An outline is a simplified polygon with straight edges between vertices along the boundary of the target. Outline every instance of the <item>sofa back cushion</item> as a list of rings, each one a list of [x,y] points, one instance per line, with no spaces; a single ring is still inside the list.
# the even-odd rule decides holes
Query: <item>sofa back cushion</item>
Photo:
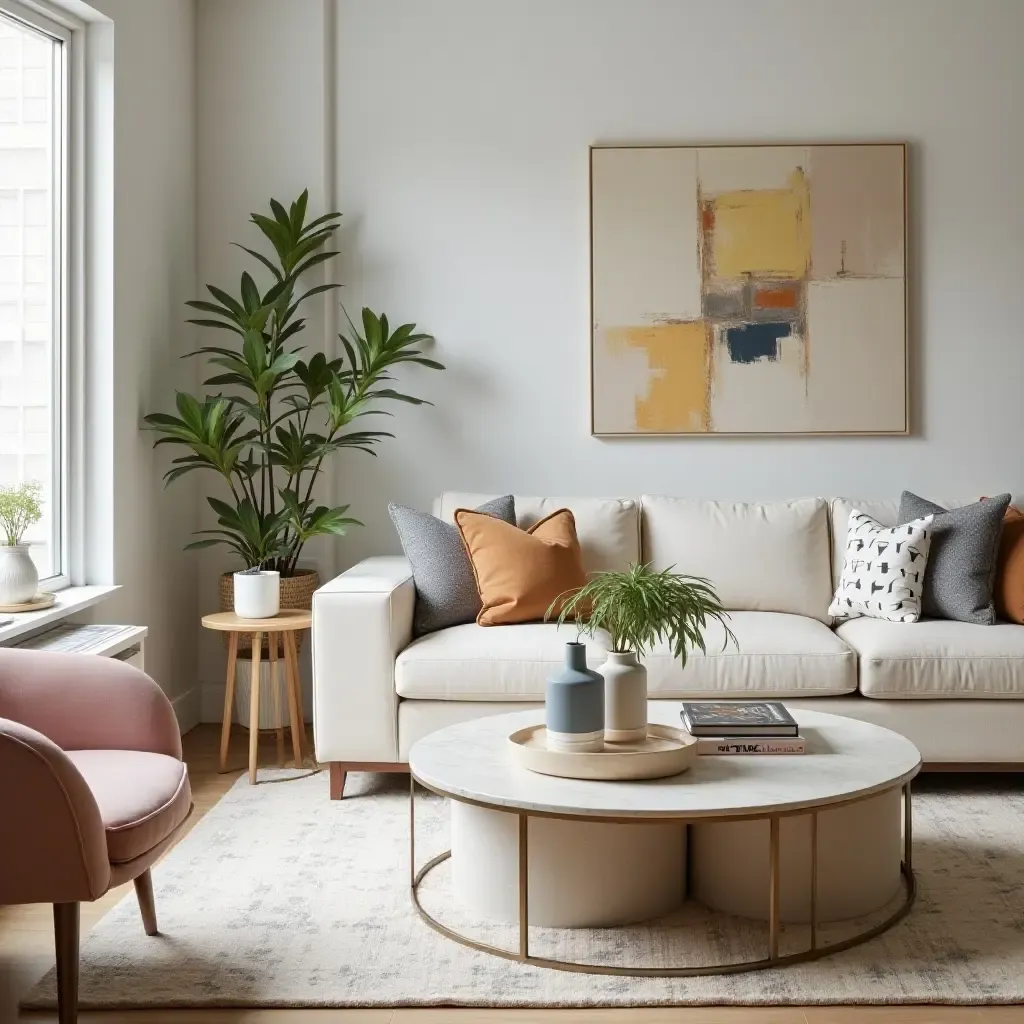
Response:
[[[832,595],[827,501],[819,497],[763,505],[695,500],[646,495],[641,498],[642,546],[643,558],[659,570],[674,566],[678,572],[710,579],[726,609],[801,614],[829,623],[828,609]]]
[[[875,499],[859,500],[840,497],[832,500],[830,504],[831,550],[831,566],[833,587],[837,586],[842,573],[845,554],[850,512],[855,509],[865,513],[884,527],[892,527],[900,524],[899,513],[900,499],[882,500]],[[948,509],[957,508],[978,501],[979,497],[954,499],[936,498],[932,500]]]
[[[567,508],[573,513],[586,571],[622,571],[640,559],[639,522],[638,504],[634,499],[562,497],[535,497],[514,495],[517,523],[523,529],[527,529],[561,508]],[[435,506],[435,514],[446,521],[453,522],[455,510],[459,508],[475,509],[493,496],[464,492],[443,492]]]

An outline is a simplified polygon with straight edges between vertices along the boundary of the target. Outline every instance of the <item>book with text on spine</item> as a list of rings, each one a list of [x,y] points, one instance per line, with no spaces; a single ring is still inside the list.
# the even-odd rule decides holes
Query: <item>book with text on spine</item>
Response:
[[[722,738],[702,737],[697,740],[697,755],[774,755],[805,754],[807,744],[802,736],[786,738]]]

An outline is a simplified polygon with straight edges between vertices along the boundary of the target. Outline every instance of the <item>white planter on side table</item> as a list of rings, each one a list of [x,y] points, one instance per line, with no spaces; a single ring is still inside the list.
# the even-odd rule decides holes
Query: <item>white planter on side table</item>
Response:
[[[246,571],[234,573],[234,611],[238,617],[248,619],[265,619],[275,617],[280,612],[280,572],[271,570],[261,570],[257,572]]]

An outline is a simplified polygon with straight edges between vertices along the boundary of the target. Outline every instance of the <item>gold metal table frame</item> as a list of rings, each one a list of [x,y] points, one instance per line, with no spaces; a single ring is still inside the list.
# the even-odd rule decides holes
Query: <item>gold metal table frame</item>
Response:
[[[410,770],[410,889],[412,902],[419,916],[436,932],[468,948],[508,960],[550,969],[593,974],[640,977],[688,977],[734,974],[804,963],[855,947],[885,932],[908,914],[916,897],[916,882],[912,861],[912,814],[911,780],[855,797],[787,811],[688,817],[682,814],[642,817],[604,816],[521,810],[449,794],[422,781]],[[696,966],[651,967],[580,963],[536,956],[529,953],[528,822],[530,817],[545,817],[563,820],[617,824],[669,823],[690,824],[769,820],[769,932],[767,956],[756,960]],[[436,795],[491,810],[517,815],[518,821],[518,909],[519,951],[514,951],[480,942],[445,925],[422,907],[418,887],[433,869],[451,857],[450,849],[430,859],[417,871],[415,856],[415,794],[417,784]],[[829,944],[819,946],[817,912],[818,813],[877,797],[896,789],[903,789],[903,855],[901,863],[902,903],[889,917],[860,933]],[[783,817],[811,816],[810,927],[810,947],[790,954],[779,954],[780,916],[780,822]]]

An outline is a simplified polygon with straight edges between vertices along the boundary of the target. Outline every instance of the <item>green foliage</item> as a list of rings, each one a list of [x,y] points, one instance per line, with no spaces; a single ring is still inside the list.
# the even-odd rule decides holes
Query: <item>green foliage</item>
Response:
[[[25,482],[18,486],[8,485],[0,485],[0,528],[6,536],[6,544],[12,546],[20,544],[27,528],[42,519],[42,509],[41,505],[42,487],[38,482]]]
[[[349,320],[349,333],[338,335],[344,355],[334,360],[317,351],[307,358],[296,338],[306,327],[300,310],[311,297],[340,287],[333,283],[318,284],[299,293],[299,277],[338,254],[324,247],[337,229],[339,214],[331,212],[306,223],[307,191],[288,207],[271,199],[271,216],[252,213],[251,220],[271,244],[274,255],[239,246],[273,276],[265,292],[248,272],[242,273],[236,296],[208,284],[210,299],[192,300],[187,305],[205,315],[187,321],[203,328],[234,334],[221,345],[203,345],[189,356],[202,356],[215,370],[203,383],[217,392],[198,397],[178,392],[175,413],[152,413],[144,421],[161,435],[154,445],[172,444],[186,449],[164,476],[167,484],[196,469],[215,472],[230,490],[231,501],[208,497],[219,528],[199,531],[202,536],[187,548],[225,545],[238,554],[248,567],[264,566],[290,574],[306,541],[317,535],[342,535],[359,521],[346,516],[349,505],[333,508],[317,504],[312,493],[326,457],[347,448],[374,454],[373,448],[392,433],[361,428],[362,416],[387,414],[381,405],[395,401],[418,405],[430,403],[391,388],[394,369],[405,362],[443,370],[422,351],[434,340],[408,323],[392,330],[385,315],[362,309],[360,330]]]
[[[633,564],[627,572],[595,572],[588,583],[571,594],[567,601],[561,596],[547,611],[548,618],[554,613],[560,601],[566,601],[556,616],[559,624],[571,619],[582,632],[592,637],[597,629],[603,629],[610,633],[614,652],[634,652],[642,657],[659,638],[668,641],[674,655],[685,666],[688,650],[699,649],[706,654],[704,635],[709,619],[718,620],[726,631],[722,650],[731,642],[738,648],[737,640],[726,621],[729,617],[709,580],[673,573],[674,567],[658,572],[643,564]]]

